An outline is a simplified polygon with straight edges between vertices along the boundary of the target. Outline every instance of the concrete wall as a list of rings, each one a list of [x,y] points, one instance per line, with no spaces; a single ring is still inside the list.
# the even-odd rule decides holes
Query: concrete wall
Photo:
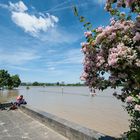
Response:
[[[0,109],[6,108],[12,106],[12,103],[0,103]]]
[[[40,111],[36,109],[34,109],[28,106],[21,106],[20,109],[25,113],[29,115],[45,125],[50,128],[54,130],[62,135],[66,137],[70,140],[112,140],[116,139],[108,136],[106,136],[100,133],[90,129],[84,127],[74,123],[58,117],[54,115],[50,114],[49,113]]]

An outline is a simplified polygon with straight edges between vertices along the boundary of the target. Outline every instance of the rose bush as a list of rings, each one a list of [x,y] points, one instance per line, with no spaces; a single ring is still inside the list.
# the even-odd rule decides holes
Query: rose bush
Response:
[[[132,139],[137,140],[140,138],[140,0],[107,0],[105,8],[112,16],[111,20],[109,25],[105,27],[99,27],[93,30],[89,27],[90,23],[86,22],[83,26],[87,27],[88,31],[84,33],[87,40],[87,42],[81,43],[82,49],[83,54],[84,52],[84,59],[83,63],[84,67],[84,71],[81,77],[81,80],[84,80],[91,90],[94,89],[99,89],[103,90],[110,86],[113,88],[115,88],[121,85],[122,87],[122,92],[119,98],[124,102],[126,102],[126,109],[131,117],[130,130],[126,135],[128,139]],[[85,18],[81,16],[80,19],[81,22],[85,22]],[[130,12],[122,12],[123,8],[125,9],[130,10]],[[105,74],[108,73],[110,78],[105,79]],[[117,94],[113,94],[117,97]]]

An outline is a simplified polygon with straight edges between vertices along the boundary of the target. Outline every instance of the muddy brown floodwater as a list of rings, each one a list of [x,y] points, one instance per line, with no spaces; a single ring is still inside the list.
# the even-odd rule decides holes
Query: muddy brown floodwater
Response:
[[[128,131],[129,129],[129,117],[127,113],[124,109],[123,106],[124,104],[111,95],[114,91],[115,90],[109,88],[106,90],[102,92],[103,91],[98,91],[96,90],[97,95],[93,97],[88,93],[90,93],[88,88],[86,87],[31,87],[27,90],[26,87],[19,87],[18,89],[14,90],[8,90],[0,91],[0,102],[10,101],[14,101],[17,95],[22,94],[30,106],[53,114],[81,125],[108,135],[118,137],[124,132]],[[120,88],[116,89],[119,93],[120,89]]]

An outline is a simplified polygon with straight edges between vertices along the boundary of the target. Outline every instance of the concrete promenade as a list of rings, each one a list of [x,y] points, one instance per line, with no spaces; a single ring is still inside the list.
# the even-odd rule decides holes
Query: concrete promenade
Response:
[[[0,140],[67,140],[66,138],[52,130],[46,126],[37,121],[24,113],[18,109],[16,110],[9,110],[11,111],[4,110],[0,110]]]
[[[35,109],[28,106],[22,106],[15,110],[7,110],[11,108],[11,103],[3,103],[5,104],[0,104],[0,140],[20,140],[24,139],[29,140],[47,140],[45,139],[52,140],[68,140],[66,139],[73,140],[114,140],[115,138],[105,135],[91,129],[87,128],[75,123],[69,121],[58,117],[52,114]]]

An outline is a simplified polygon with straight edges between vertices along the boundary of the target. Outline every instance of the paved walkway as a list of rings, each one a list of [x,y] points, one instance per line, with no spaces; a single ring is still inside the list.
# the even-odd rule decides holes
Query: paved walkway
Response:
[[[60,135],[54,131],[45,126],[32,118],[25,114],[19,110],[9,110],[11,111],[4,110],[0,110],[0,140],[35,140],[67,140],[66,138]]]

